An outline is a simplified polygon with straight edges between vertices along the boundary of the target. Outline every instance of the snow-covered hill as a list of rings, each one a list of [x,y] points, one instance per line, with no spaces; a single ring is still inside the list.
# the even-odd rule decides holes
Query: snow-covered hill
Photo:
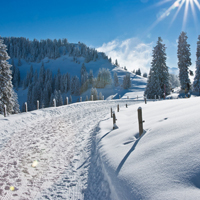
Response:
[[[108,115],[100,124],[100,130],[97,136],[99,154],[112,190],[111,195],[111,199],[120,200],[128,200],[132,199],[137,200],[172,200],[170,199],[178,200],[182,199],[187,200],[191,199],[196,200],[200,199],[200,163],[199,156],[200,152],[199,145],[200,136],[199,132],[200,126],[199,122],[200,114],[198,113],[200,98],[196,98],[171,100],[151,102],[146,104],[140,104],[131,106],[127,109],[123,107],[116,113],[118,129],[113,130],[110,126],[112,120]],[[144,132],[141,138],[138,135],[138,126],[137,111],[138,107],[142,107],[144,124]]]
[[[67,55],[64,55],[56,59],[51,59],[47,58],[43,59],[40,63],[34,62],[27,62],[21,58],[21,66],[19,66],[20,73],[22,81],[26,76],[27,72],[29,72],[31,66],[33,66],[33,71],[37,70],[39,72],[40,68],[43,62],[46,70],[49,69],[54,73],[52,74],[56,75],[59,68],[62,75],[68,73],[72,76],[76,76],[80,77],[80,73],[82,64],[83,62],[86,68],[88,73],[92,70],[95,78],[98,75],[99,69],[104,68],[109,69],[110,73],[111,71],[112,78],[115,71],[118,75],[119,81],[119,86],[115,87],[113,83],[109,85],[104,88],[97,88],[97,92],[103,94],[105,99],[107,98],[111,98],[112,95],[115,98],[119,98],[119,96],[123,97],[123,95],[129,92],[133,92],[140,89],[141,93],[138,95],[142,98],[145,88],[147,79],[140,76],[134,74],[112,64],[106,59],[99,54],[99,58],[95,61],[91,61],[88,63],[84,63],[84,57],[77,57],[78,63],[73,61],[73,58]],[[17,91],[20,108],[27,100],[27,95],[28,89],[24,90],[21,86]],[[130,73],[132,85],[128,90],[124,90],[122,86],[123,82],[123,77],[127,74],[125,73]],[[88,89],[88,90],[80,95],[84,101],[86,96],[90,96],[91,88]],[[136,98],[138,94],[130,93],[132,94],[128,94],[131,98]],[[79,96],[72,96],[73,102],[76,102]],[[69,91],[67,94],[63,94],[63,98],[70,95]],[[16,64],[18,59],[13,59]]]

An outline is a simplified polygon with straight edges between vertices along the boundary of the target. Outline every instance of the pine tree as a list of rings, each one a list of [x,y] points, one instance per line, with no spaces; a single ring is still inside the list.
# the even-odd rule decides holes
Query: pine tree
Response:
[[[18,104],[17,99],[13,96],[15,96],[12,83],[12,74],[11,69],[10,71],[11,65],[6,61],[10,58],[8,55],[6,51],[6,45],[3,44],[3,40],[1,38],[0,40],[0,113],[2,114],[4,110],[4,105],[6,105],[8,114],[10,114],[13,112],[15,112],[14,109]]]
[[[119,66],[117,59],[115,60],[115,64],[118,68]]]
[[[200,34],[198,37],[197,47],[196,58],[197,56],[196,67],[195,76],[193,84],[193,88],[194,92],[198,92],[200,96]]]
[[[99,100],[103,100],[103,96],[101,92],[99,94]]]
[[[63,104],[63,100],[60,89],[58,92],[57,105],[58,106],[62,106]]]
[[[98,100],[98,93],[96,88],[92,88],[91,91],[91,95],[89,96],[93,95],[93,100]]]
[[[190,88],[190,80],[188,74],[189,66],[192,64],[191,61],[190,55],[191,56],[190,50],[190,46],[187,42],[187,37],[185,32],[182,32],[179,37],[178,45],[178,49],[177,54],[178,58],[179,76],[180,83],[181,85],[181,89],[184,90],[189,90]]]
[[[72,103],[72,96],[70,94],[69,99],[69,103]]]
[[[123,78],[123,88],[126,89],[130,88],[131,86],[130,74],[128,72]]]
[[[166,64],[166,54],[165,52],[166,48],[164,44],[162,44],[162,40],[159,36],[157,44],[154,48],[153,51],[153,58],[151,63],[151,67],[149,75],[147,82],[146,90],[145,91],[145,96],[146,94],[148,98],[155,98],[155,94],[157,96],[164,97],[164,91],[167,96],[170,92],[169,74],[167,65]]]
[[[116,72],[114,72],[114,84],[116,88],[119,84],[118,77]]]

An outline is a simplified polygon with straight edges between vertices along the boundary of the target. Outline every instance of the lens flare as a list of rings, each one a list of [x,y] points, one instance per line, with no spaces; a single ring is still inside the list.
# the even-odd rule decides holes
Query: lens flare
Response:
[[[183,23],[182,28],[184,31],[187,22],[188,14],[189,7],[191,7],[192,13],[196,26],[197,26],[197,18],[196,14],[195,7],[199,10],[200,10],[200,5],[199,0],[163,0],[159,2],[159,3],[155,5],[158,6],[162,5],[171,1],[173,1],[172,5],[153,23],[149,30],[150,31],[152,29],[160,22],[170,15],[172,10],[176,10],[176,13],[175,13],[171,22],[170,25],[171,26],[173,22],[174,22],[182,7],[185,6],[184,10]]]

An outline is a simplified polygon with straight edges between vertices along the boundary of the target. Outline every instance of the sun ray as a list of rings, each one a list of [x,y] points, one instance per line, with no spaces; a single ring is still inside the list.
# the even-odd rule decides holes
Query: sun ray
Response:
[[[182,7],[185,2],[185,0],[182,0],[180,5],[179,5],[178,9],[175,14],[170,24],[170,27],[176,18]],[[178,4],[180,2],[179,0]]]
[[[154,6],[160,6],[164,4],[170,2],[168,1],[173,1],[171,0],[165,0],[161,1]]]
[[[188,14],[188,11],[190,0],[185,0],[186,3],[185,8],[184,14],[183,23],[182,30],[185,30],[186,23]]]
[[[173,1],[171,6],[159,17],[157,19],[147,30],[144,34],[146,35],[159,23],[166,18],[171,14],[173,10],[176,11],[169,25],[169,29],[173,23],[177,17],[177,16],[180,12],[184,5],[184,11],[182,26],[182,30],[185,30],[188,18],[189,7],[191,7],[191,11],[193,16],[196,29],[197,31],[198,29],[198,20],[195,6],[196,7],[197,7],[200,12],[200,0],[160,0],[160,2],[153,6],[159,6],[164,4]]]
[[[164,19],[170,14],[171,10],[173,10],[177,1],[175,2],[161,15],[153,24],[149,29],[149,31],[153,29],[158,23]]]
[[[197,17],[195,9],[194,5],[195,7],[194,3],[194,0],[193,0],[191,1],[190,2],[190,3],[192,11],[193,16],[195,23],[196,28],[197,26]]]
[[[200,5],[198,1],[199,0],[193,0],[194,4],[195,3],[199,10],[200,10]]]

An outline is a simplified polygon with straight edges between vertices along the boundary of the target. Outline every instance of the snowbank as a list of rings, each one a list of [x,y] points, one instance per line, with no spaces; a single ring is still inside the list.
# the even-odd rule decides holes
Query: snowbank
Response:
[[[112,119],[108,118],[100,123],[101,130],[97,136],[97,141],[102,162],[105,168],[112,190],[112,199],[128,200],[133,199],[150,199],[154,200],[175,199],[191,199],[195,200],[200,198],[200,162],[199,158],[200,150],[199,146],[200,136],[200,125],[199,121],[200,117],[199,107],[200,98],[193,98],[189,99],[184,99],[160,101],[143,104],[133,105],[128,108],[122,108],[119,113],[116,111],[117,123],[118,129],[112,130]],[[138,135],[138,125],[137,110],[140,106],[143,108],[144,132],[140,139]]]

